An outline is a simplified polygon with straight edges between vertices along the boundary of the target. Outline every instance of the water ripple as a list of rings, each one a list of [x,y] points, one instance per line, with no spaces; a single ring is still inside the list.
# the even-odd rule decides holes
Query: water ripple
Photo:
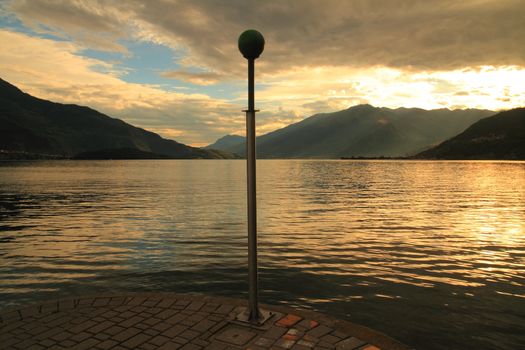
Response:
[[[258,166],[259,251],[261,298],[265,302],[286,304],[334,314],[388,333],[413,346],[428,349],[516,349],[525,342],[525,162],[321,161],[288,161],[259,161]],[[0,163],[0,307],[61,295],[144,290],[211,293],[244,298],[247,291],[245,201],[245,165],[243,161],[203,161],[72,161]]]

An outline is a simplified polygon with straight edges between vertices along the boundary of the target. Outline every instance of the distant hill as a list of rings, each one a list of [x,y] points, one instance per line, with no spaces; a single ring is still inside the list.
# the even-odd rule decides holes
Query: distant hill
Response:
[[[418,154],[416,158],[441,159],[500,159],[525,160],[525,108],[519,108],[503,112],[481,120],[473,124],[463,132],[433,148]]]
[[[214,143],[203,148],[207,149],[226,150],[228,149],[233,148],[234,148],[241,143],[245,143],[245,137],[237,135],[226,135],[216,140]]]
[[[225,152],[208,150],[187,146],[172,140],[165,139],[155,133],[127,124],[121,120],[112,118],[90,108],[71,104],[64,104],[56,103],[37,98],[23,92],[0,78],[0,155],[4,158],[25,158],[29,159],[62,157],[67,158],[73,157],[78,154],[89,152],[97,152],[101,155],[111,153],[111,150],[137,150],[134,155],[147,154],[169,158],[226,158],[230,156]]]
[[[446,109],[428,110],[416,108],[402,108],[394,109],[374,107],[370,105],[359,105],[338,112],[318,114],[257,138],[257,153],[259,158],[329,158],[352,157],[378,157],[382,156],[393,157],[413,155],[459,133],[477,120],[496,113],[488,110],[469,109],[465,110],[450,110]],[[211,146],[241,155],[245,154],[244,138],[237,144],[230,143],[231,137],[226,142],[218,141]]]

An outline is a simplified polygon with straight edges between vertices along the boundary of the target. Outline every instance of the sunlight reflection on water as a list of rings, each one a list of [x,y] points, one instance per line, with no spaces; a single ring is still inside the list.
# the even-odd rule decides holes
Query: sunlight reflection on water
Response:
[[[491,349],[516,348],[525,343],[525,303],[525,162],[469,162],[268,160],[258,162],[259,251],[261,299],[270,303],[282,303],[331,313],[385,332],[413,346],[429,349]],[[0,307],[35,300],[81,293],[140,290],[202,292],[242,297],[246,292],[245,162],[241,161],[70,161],[1,163],[0,171]]]

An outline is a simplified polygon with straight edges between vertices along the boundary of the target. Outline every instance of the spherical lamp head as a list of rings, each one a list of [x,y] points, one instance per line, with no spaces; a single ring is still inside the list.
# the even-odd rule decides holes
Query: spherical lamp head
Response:
[[[263,35],[259,32],[255,30],[251,29],[245,31],[239,36],[238,43],[239,50],[246,59],[254,59],[258,58],[264,49],[265,41]]]

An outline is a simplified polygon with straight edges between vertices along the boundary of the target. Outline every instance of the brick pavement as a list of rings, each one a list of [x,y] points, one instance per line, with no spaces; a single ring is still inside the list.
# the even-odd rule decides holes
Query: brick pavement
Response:
[[[149,293],[136,294],[91,296],[60,300],[7,311],[0,313],[0,349],[27,350],[59,349],[168,350],[174,349],[187,350],[211,349],[218,350],[249,349],[253,350],[272,349],[278,350],[289,349],[296,350],[319,349],[354,350],[409,350],[406,346],[384,335],[364,327],[345,321],[332,318],[322,314],[278,306],[262,305],[264,309],[272,312],[273,316],[263,326],[254,326],[236,321],[236,316],[242,312],[246,304],[243,300],[197,295]]]

